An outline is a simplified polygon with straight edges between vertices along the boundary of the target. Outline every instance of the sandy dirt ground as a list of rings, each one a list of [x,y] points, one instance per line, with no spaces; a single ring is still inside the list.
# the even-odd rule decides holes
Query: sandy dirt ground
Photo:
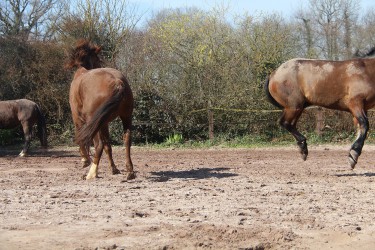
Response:
[[[132,147],[132,156],[137,176],[136,180],[126,181],[124,174],[109,175],[108,162],[104,154],[99,170],[100,179],[86,181],[81,179],[88,169],[82,169],[77,148],[50,148],[47,153],[34,148],[30,157],[24,158],[17,157],[18,151],[0,149],[0,249],[157,249],[239,249],[244,250],[283,249],[375,249],[375,146],[365,146],[356,169],[350,170],[347,159],[349,145],[343,146],[312,146],[306,163],[302,161],[295,146],[252,149],[157,149]],[[114,158],[120,170],[124,170],[123,148],[114,148]]]

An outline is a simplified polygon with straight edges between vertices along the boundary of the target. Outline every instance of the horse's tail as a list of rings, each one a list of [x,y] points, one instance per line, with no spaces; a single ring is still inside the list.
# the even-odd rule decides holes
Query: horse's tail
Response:
[[[265,91],[267,97],[270,102],[271,103],[275,106],[281,109],[285,108],[275,100],[271,94],[269,90],[269,83],[270,79],[271,78],[267,77],[266,82],[264,87]]]
[[[125,86],[113,92],[112,96],[97,109],[90,120],[78,131],[75,138],[75,142],[79,145],[81,145],[85,147],[89,147],[95,135],[100,129],[103,124],[106,123],[112,114],[118,107],[124,96],[127,89]]]
[[[47,133],[46,122],[45,117],[41,111],[38,105],[37,106],[38,119],[37,124],[37,130],[38,136],[40,140],[41,144],[43,147],[47,147]]]

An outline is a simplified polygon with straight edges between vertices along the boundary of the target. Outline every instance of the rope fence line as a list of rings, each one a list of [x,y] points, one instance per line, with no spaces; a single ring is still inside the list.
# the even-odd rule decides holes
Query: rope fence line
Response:
[[[205,108],[194,110],[189,112],[189,114],[194,114],[202,112],[208,112],[208,110],[215,111],[233,112],[240,113],[264,113],[262,114],[271,113],[280,113],[284,111],[280,109],[244,109],[224,108],[220,108],[214,107],[212,108]],[[133,126],[137,127],[138,126],[150,125],[157,126],[162,126],[170,123],[160,121],[158,122],[139,121],[137,122],[133,122]],[[225,122],[225,124],[234,125],[238,124],[239,125],[248,124],[248,122],[239,122],[227,121],[229,122]],[[311,106],[304,109],[308,111],[320,109],[322,107],[316,106]],[[198,126],[206,126],[207,124],[208,123],[204,123],[200,124],[195,124]],[[267,119],[258,119],[258,121],[263,121],[265,122],[269,120]],[[367,111],[372,113],[375,112],[375,109],[371,109]],[[375,117],[371,116],[373,117],[369,117],[370,120],[375,120]],[[218,122],[215,118],[215,124],[219,123]],[[322,109],[325,110],[329,110],[331,109]],[[326,121],[326,118],[322,119]],[[346,112],[343,113],[346,113],[350,115],[350,114]],[[336,110],[331,110],[333,111],[338,111]]]
[[[219,108],[206,108],[202,109],[194,110],[188,113],[190,114],[202,112],[207,112],[208,110],[217,111],[229,111],[233,112],[254,113],[273,113],[282,112],[282,110],[268,110],[250,109],[243,109]]]
[[[206,108],[190,111],[189,114],[197,113],[202,112],[206,112],[210,110],[215,111],[227,111],[249,113],[279,113],[283,111],[284,110],[279,109],[275,110],[261,109],[241,109],[223,108],[218,108],[212,107],[214,108]],[[318,109],[322,107],[316,106],[313,106],[305,108],[305,110],[307,110]],[[375,112],[375,108],[367,111],[368,112]]]

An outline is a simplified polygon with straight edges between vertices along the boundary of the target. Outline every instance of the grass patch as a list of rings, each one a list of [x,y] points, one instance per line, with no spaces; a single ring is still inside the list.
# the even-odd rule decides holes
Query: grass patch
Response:
[[[168,137],[163,143],[157,144],[147,144],[147,146],[158,148],[208,148],[212,147],[235,148],[251,148],[268,147],[287,146],[296,145],[296,142],[292,135],[286,132],[281,132],[276,135],[272,136],[268,134],[260,134],[241,136],[232,136],[223,134],[221,135],[217,135],[214,140],[186,140],[179,134],[174,134]],[[353,143],[356,137],[356,133],[339,132],[329,131],[322,134],[324,135],[318,135],[313,132],[302,132],[307,139],[308,145],[335,144],[349,144]],[[365,144],[375,143],[375,133],[369,134]]]

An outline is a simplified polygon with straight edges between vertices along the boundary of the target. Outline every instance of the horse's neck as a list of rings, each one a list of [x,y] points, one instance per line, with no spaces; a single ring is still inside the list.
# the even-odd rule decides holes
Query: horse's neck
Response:
[[[87,68],[81,67],[79,68],[78,68],[74,75],[74,78],[76,78],[82,75],[83,74],[88,72],[90,70],[85,69]]]

